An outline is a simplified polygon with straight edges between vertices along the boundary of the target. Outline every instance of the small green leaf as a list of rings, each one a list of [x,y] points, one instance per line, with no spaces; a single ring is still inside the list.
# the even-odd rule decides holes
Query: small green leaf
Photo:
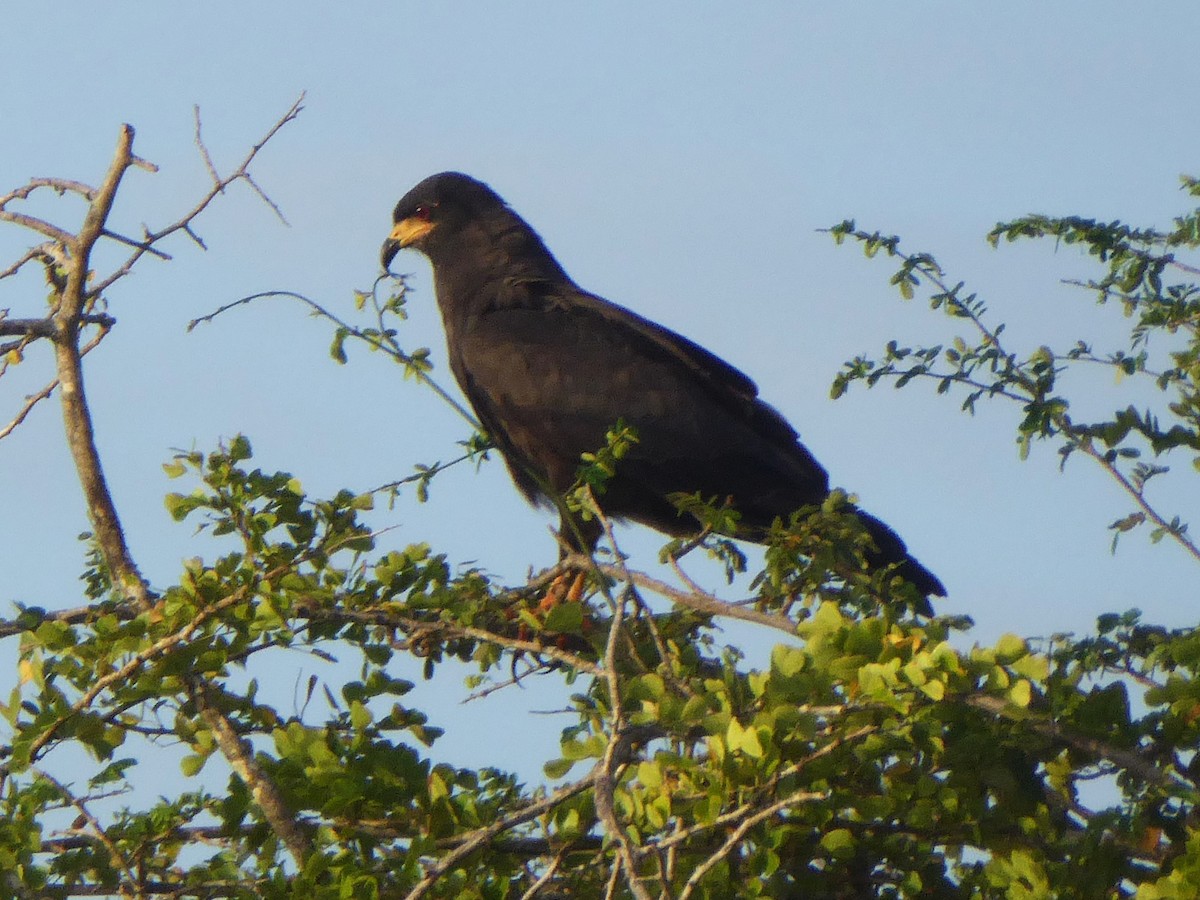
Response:
[[[571,769],[575,765],[575,761],[562,758],[551,760],[544,764],[543,771],[547,778],[554,780],[564,777]]]
[[[727,731],[726,740],[729,751],[741,751],[751,758],[761,758],[763,754],[763,749],[756,730],[752,727],[745,728],[735,719],[731,719]]]
[[[833,856],[843,858],[852,856],[854,852],[855,842],[853,835],[848,829],[841,828],[828,831],[821,839],[821,846]]]
[[[1011,660],[1025,655],[1028,651],[1026,643],[1020,636],[1010,633],[1006,633],[998,641],[995,648],[997,657],[1002,660]]]
[[[1029,681],[1025,679],[1018,679],[1011,687],[1008,692],[1008,699],[1015,705],[1023,708],[1028,707],[1031,700],[1031,685]]]
[[[545,627],[548,631],[574,634],[580,632],[583,621],[583,604],[576,602],[563,602],[554,606],[545,616]]]
[[[919,685],[918,689],[935,701],[940,701],[944,698],[945,692],[945,683],[939,680],[931,680]]]
[[[373,716],[369,709],[358,700],[354,700],[351,704],[350,709],[350,717],[351,723],[356,730],[363,730],[372,722]]]

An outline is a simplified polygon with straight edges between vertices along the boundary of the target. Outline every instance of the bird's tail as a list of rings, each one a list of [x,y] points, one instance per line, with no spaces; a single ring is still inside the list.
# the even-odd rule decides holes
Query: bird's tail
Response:
[[[909,553],[904,542],[893,530],[880,520],[861,510],[855,510],[878,550],[867,554],[867,563],[873,567],[897,564],[896,572],[926,596],[946,596],[946,590],[940,580]]]

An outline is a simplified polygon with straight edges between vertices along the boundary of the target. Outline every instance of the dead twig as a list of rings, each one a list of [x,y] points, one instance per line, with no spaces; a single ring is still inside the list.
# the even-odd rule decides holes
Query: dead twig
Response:
[[[35,406],[41,401],[49,398],[58,386],[59,382],[57,377],[40,390],[27,398],[19,411],[9,423],[0,429],[0,440],[4,439],[16,429],[26,418]],[[111,330],[107,327],[101,327],[100,331],[80,349],[80,355],[84,356],[96,347]],[[9,635],[4,631],[5,624],[0,620],[0,638]]]
[[[193,228],[193,223],[226,188],[240,180],[246,180],[274,212],[282,218],[279,208],[249,177],[249,167],[267,143],[285,126],[296,119],[301,110],[306,96],[303,92],[292,105],[253,146],[235,170],[227,176],[219,176],[202,141],[197,142],[206,167],[214,178],[214,183],[195,205],[175,221],[155,231],[147,231],[140,242],[135,242],[134,251],[122,264],[94,285],[90,292],[92,296],[100,296],[117,281],[129,274],[134,265],[157,244],[166,238],[179,232],[183,232],[204,249],[205,245]],[[131,165],[143,161],[131,157]]]

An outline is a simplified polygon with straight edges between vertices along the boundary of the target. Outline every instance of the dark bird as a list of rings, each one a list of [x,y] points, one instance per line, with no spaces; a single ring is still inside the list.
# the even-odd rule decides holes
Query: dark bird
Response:
[[[786,518],[803,506],[819,504],[829,495],[828,476],[781,414],[757,397],[757,387],[747,376],[692,341],[577,286],[546,247],[538,234],[483,182],[450,171],[427,178],[410,190],[394,208],[394,227],[381,251],[385,270],[400,249],[412,246],[432,262],[436,296],[444,322],[452,371],[486,431],[501,452],[517,486],[532,503],[546,502],[548,489],[561,495],[575,483],[582,454],[604,447],[607,432],[621,419],[638,435],[598,500],[607,516],[636,521],[675,537],[697,532],[696,519],[680,512],[670,498],[678,493],[730,501],[740,516],[738,536],[759,541],[776,518]],[[926,596],[946,594],[941,581],[909,554],[902,539],[879,519],[855,510],[876,547],[866,558],[872,568],[895,564],[896,572]],[[561,536],[571,544],[595,545],[599,526],[568,522],[565,512]]]

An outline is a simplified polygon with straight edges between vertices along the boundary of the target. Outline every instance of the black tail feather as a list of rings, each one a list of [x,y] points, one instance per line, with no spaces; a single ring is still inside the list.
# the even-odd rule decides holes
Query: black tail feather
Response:
[[[946,597],[946,589],[940,580],[909,553],[903,540],[888,526],[878,519],[858,509],[857,514],[863,523],[878,550],[867,555],[868,564],[875,566],[898,565],[897,573],[926,596]]]

